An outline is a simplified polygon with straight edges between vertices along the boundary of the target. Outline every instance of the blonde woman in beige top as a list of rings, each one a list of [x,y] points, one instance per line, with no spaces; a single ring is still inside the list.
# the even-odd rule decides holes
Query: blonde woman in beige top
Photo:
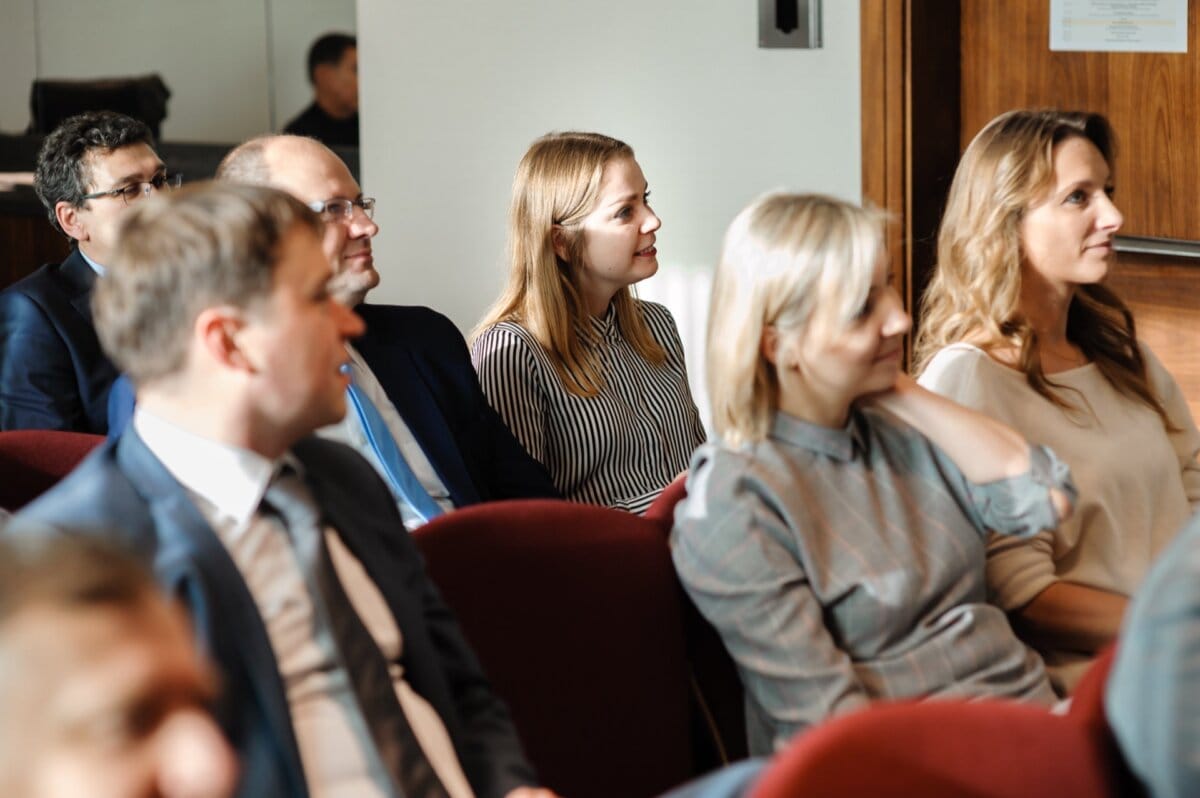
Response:
[[[922,384],[1014,426],[1032,442],[1049,446],[1070,465],[1080,493],[1075,516],[1056,530],[1027,541],[995,540],[989,553],[988,574],[993,600],[1011,613],[1018,631],[1043,653],[1057,690],[1069,693],[1095,653],[1116,638],[1127,603],[1151,563],[1200,501],[1199,435],[1177,385],[1146,346],[1137,340],[1130,311],[1102,282],[1113,261],[1112,239],[1124,220],[1112,200],[1113,133],[1102,115],[1048,111],[1013,111],[994,119],[968,147],[955,175],[939,235],[937,270],[925,297],[916,358]]]

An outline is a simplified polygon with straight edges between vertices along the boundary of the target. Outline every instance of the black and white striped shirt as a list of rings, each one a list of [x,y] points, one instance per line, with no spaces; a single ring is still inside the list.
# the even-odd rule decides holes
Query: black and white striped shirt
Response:
[[[473,343],[471,354],[486,397],[530,455],[544,464],[562,494],[571,500],[614,507],[642,514],[658,494],[687,466],[692,452],[706,436],[688,385],[682,345],[671,313],[660,304],[636,301],[654,338],[668,354],[660,367],[645,361],[621,335],[613,305],[604,317],[590,319],[598,335],[604,384],[598,396],[582,397],[566,391],[549,355],[528,330],[514,322],[501,322],[483,332]]]

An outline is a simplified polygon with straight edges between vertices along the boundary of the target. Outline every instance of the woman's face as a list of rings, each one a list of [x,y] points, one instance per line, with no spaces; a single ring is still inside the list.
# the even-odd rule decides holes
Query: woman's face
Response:
[[[1112,185],[1109,166],[1096,146],[1083,137],[1073,136],[1056,144],[1053,153],[1054,174],[1048,192],[1027,209],[1020,223],[1023,276],[1033,279],[1056,291],[1069,292],[1079,285],[1097,283],[1105,277],[1113,258],[1113,237],[1122,225],[1123,217],[1111,200]]]
[[[838,426],[844,423],[850,404],[860,397],[889,389],[893,386],[900,372],[903,350],[903,337],[909,330],[911,321],[904,309],[899,295],[889,283],[885,262],[881,261],[876,268],[869,294],[858,315],[845,328],[825,335],[811,331],[812,321],[795,333],[780,333],[773,358],[768,346],[767,357],[775,363],[780,386],[780,407],[807,420]]]
[[[582,262],[578,270],[579,282],[590,311],[594,315],[603,315],[616,292],[655,274],[658,267],[655,245],[655,233],[662,224],[648,204],[647,181],[634,158],[621,158],[608,163],[603,171],[599,193],[595,206],[582,221],[581,233],[583,237]]]

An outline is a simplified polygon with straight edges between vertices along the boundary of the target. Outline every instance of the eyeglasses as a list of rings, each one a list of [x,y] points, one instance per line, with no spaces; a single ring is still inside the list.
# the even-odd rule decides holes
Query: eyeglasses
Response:
[[[150,181],[131,183],[122,187],[83,195],[82,200],[87,200],[108,197],[120,197],[126,205],[151,194],[153,192],[176,189],[182,184],[182,173],[158,173]]]
[[[355,207],[360,208],[368,219],[373,219],[376,200],[370,197],[362,197],[354,200],[336,199],[310,202],[307,206],[316,213],[325,215],[332,220],[341,217],[349,219],[353,216]]]

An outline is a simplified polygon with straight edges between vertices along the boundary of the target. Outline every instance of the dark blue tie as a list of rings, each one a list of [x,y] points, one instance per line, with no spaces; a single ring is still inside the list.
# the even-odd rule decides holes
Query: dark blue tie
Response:
[[[442,514],[442,510],[424,488],[404,457],[378,409],[362,389],[353,380],[347,391],[348,399],[354,408],[365,432],[370,446],[381,463],[392,487],[405,503],[425,522]]]

